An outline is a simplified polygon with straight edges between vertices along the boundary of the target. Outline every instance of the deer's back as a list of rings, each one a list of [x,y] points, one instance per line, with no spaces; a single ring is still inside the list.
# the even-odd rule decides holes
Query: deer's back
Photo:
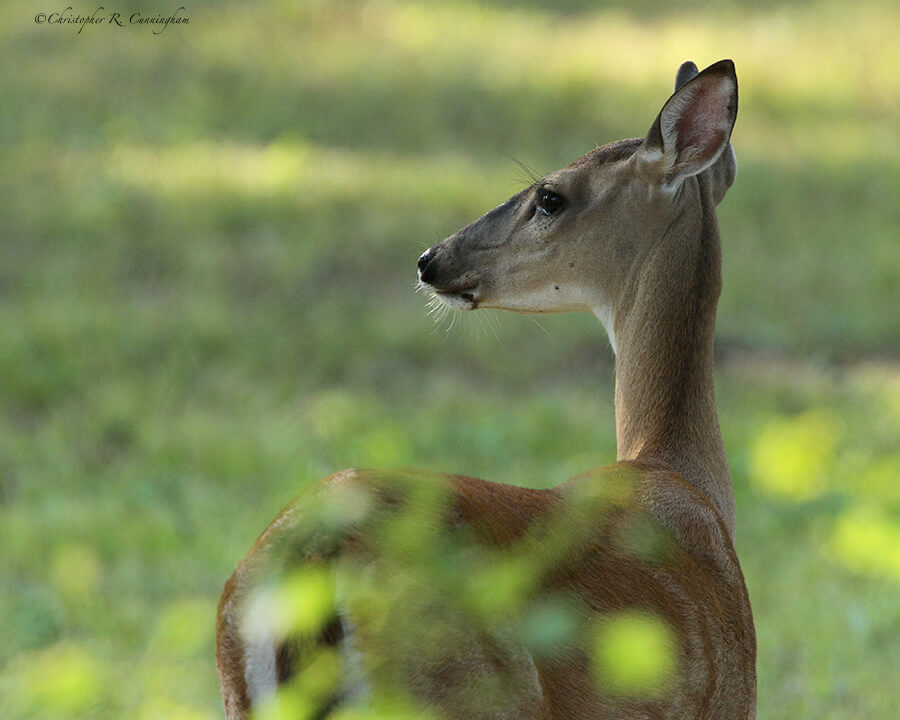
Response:
[[[347,470],[322,482],[317,491],[294,502],[266,530],[230,580],[221,607],[240,613],[242,589],[260,584],[262,577],[282,575],[285,564],[319,563],[326,556],[348,559],[354,575],[363,567],[375,568],[371,576],[393,578],[386,594],[394,593],[389,622],[371,628],[355,619],[352,604],[344,604],[345,623],[372,679],[386,686],[402,686],[448,718],[567,720],[608,718],[706,718],[746,720],[755,713],[755,644],[750,609],[741,571],[726,531],[713,507],[685,481],[658,463],[622,463],[581,476],[550,490],[535,490],[493,483],[463,476]],[[670,626],[676,638],[676,669],[663,688],[639,699],[605,687],[593,664],[593,632],[598,621],[633,610],[656,614]],[[565,601],[579,628],[569,640],[544,653],[535,653],[517,641],[515,618],[474,622],[465,599],[473,569],[490,579],[491,566],[481,560],[517,562],[535,572],[535,582],[522,584],[525,597],[520,613],[548,598]],[[425,482],[425,507],[414,509],[415,527],[424,528],[427,539],[461,554],[438,571],[428,559],[405,579],[377,526],[401,515]],[[369,519],[356,523],[337,545],[310,538],[297,534],[314,496],[345,495],[372,499]],[[471,704],[472,679],[493,677],[501,691],[484,707],[484,693]],[[220,632],[220,647],[228,646],[229,632]],[[480,586],[489,597],[498,588]]]
[[[552,718],[708,718],[745,720],[755,716],[755,636],[748,596],[739,564],[725,526],[712,506],[696,489],[660,462],[638,461],[602,468],[547,491],[525,490],[467,478],[453,478],[458,511],[490,544],[534,544],[534,558],[541,558],[541,546],[549,559],[540,592],[569,599],[586,624],[626,611],[652,612],[670,624],[677,637],[677,671],[665,689],[639,700],[605,687],[593,664],[590,638],[535,660],[545,700]]]

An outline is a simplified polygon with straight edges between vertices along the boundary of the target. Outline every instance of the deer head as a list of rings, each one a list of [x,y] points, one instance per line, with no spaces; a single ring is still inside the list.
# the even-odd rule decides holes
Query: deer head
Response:
[[[720,201],[735,177],[736,162],[729,141],[737,110],[737,82],[732,61],[724,59],[699,73],[691,61],[679,68],[675,92],[665,104],[645,138],[620,141],[593,150],[567,166],[549,174],[421,255],[418,261],[419,281],[442,302],[456,309],[496,308],[529,313],[592,311],[604,322],[615,348],[615,328],[627,303],[628,287],[648,263],[663,262],[676,272],[689,267],[689,259],[677,257],[697,252],[689,241],[683,248],[667,247],[664,256],[659,253],[660,240],[679,226],[695,222],[700,213],[701,176],[707,179],[712,207]]]

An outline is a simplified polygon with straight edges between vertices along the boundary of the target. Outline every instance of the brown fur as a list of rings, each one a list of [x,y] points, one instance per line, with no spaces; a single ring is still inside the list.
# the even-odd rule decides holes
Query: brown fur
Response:
[[[502,551],[533,566],[536,580],[526,588],[526,603],[550,597],[566,599],[584,630],[609,613],[633,607],[656,613],[668,622],[677,636],[677,672],[660,694],[644,698],[618,695],[597,678],[585,632],[548,655],[532,655],[506,634],[503,627],[466,616],[456,596],[467,586],[451,576],[438,590],[415,586],[388,610],[389,623],[353,625],[350,631],[373,681],[402,689],[447,720],[586,720],[637,718],[709,720],[752,720],[756,710],[755,634],[748,596],[734,546],[733,492],[715,407],[712,372],[713,331],[721,278],[721,256],[715,209],[734,177],[734,156],[727,142],[737,109],[736,81],[731,63],[724,60],[697,75],[680,71],[677,89],[644,139],[619,142],[597,149],[516,196],[429,251],[427,285],[446,302],[459,308],[493,307],[539,312],[592,309],[609,318],[616,345],[616,414],[618,462],[546,490],[525,489],[462,476],[412,472],[345,471],[327,479],[283,511],[257,541],[224,588],[217,628],[217,660],[227,717],[245,719],[250,711],[240,627],[242,608],[255,587],[299,564],[345,561],[358,573],[371,566],[387,580],[399,567],[384,541],[383,524],[418,506],[417,526],[426,537],[463,550],[458,567],[464,572]],[[284,639],[277,650],[278,682],[287,682],[309,649],[346,641],[347,626],[335,619],[314,640]],[[365,496],[367,512],[337,533],[318,530],[306,518],[307,508],[323,500],[342,505]],[[546,186],[568,202],[557,218],[545,218],[535,212],[536,192]],[[433,628],[447,628],[446,648],[434,647]],[[420,562],[413,547],[399,562]],[[323,718],[336,704],[334,696],[322,705]],[[474,691],[488,680],[493,692]]]

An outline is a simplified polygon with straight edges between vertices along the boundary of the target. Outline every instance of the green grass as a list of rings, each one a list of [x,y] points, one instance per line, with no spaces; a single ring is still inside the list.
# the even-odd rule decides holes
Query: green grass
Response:
[[[644,133],[666,97],[679,62],[736,59],[742,104],[734,137],[740,174],[720,210],[726,282],[719,313],[719,404],[738,498],[738,543],[759,630],[760,718],[893,718],[900,694],[887,669],[900,665],[900,484],[900,325],[897,321],[900,158],[899,12],[891,3],[700,4],[566,2],[558,12],[543,3],[345,2],[194,4],[190,24],[155,37],[145,30],[35,26],[33,5],[14,1],[0,9],[0,38],[8,71],[0,75],[0,543],[0,716],[8,718],[129,717],[218,718],[211,623],[222,583],[260,530],[299,488],[342,467],[412,465],[532,486],[548,486],[614,458],[610,352],[593,317],[463,316],[452,330],[433,326],[412,286],[417,254],[522,187],[515,159],[549,172],[599,143]]]

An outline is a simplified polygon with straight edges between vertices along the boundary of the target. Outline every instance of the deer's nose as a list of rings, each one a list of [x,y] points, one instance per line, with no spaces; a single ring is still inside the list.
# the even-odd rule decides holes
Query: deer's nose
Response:
[[[423,271],[433,257],[434,255],[433,248],[430,248],[423,253],[419,258],[417,263],[419,271]]]
[[[420,256],[417,263],[419,278],[422,282],[429,282],[429,278],[434,275],[434,269],[432,265],[431,272],[428,272],[429,266],[435,255],[434,248],[430,248]]]

